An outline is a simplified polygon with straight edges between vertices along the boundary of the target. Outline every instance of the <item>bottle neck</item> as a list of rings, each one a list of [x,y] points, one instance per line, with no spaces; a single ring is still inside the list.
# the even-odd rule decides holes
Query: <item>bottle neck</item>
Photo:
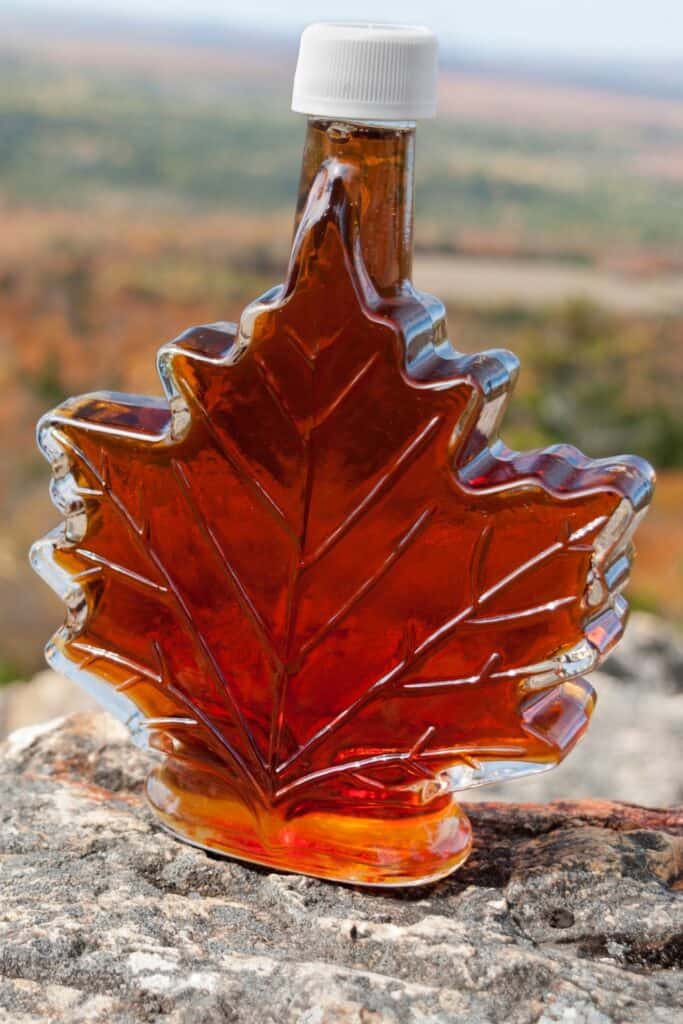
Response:
[[[413,123],[395,124],[350,123],[319,118],[309,118],[303,156],[295,229],[301,217],[312,182],[324,163],[336,160],[356,169],[357,175],[361,253],[369,276],[381,297],[390,297],[404,290],[411,277],[413,237],[415,127]]]

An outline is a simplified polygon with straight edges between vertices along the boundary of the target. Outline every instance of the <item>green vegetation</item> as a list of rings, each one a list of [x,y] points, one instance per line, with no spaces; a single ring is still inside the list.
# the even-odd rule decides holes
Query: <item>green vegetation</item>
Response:
[[[0,686],[4,686],[12,682],[23,678],[22,671],[18,665],[11,661],[5,661],[0,656]]]
[[[607,312],[578,299],[554,310],[499,309],[492,312],[453,310],[450,332],[456,345],[462,341],[473,349],[489,346],[510,348],[521,358],[522,370],[517,390],[506,419],[505,439],[517,448],[566,442],[572,443],[593,457],[604,457],[621,452],[637,452],[660,469],[683,467],[683,418],[680,414],[683,377],[683,322],[673,318],[628,319]]]

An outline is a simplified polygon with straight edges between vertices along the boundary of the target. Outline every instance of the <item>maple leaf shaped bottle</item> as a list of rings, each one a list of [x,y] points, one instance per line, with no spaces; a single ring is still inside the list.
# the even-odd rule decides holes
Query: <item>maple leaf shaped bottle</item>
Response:
[[[68,401],[41,421],[38,440],[53,469],[52,496],[66,521],[32,549],[33,566],[67,603],[67,620],[47,646],[49,664],[82,684],[129,725],[135,739],[155,753],[148,782],[148,799],[164,825],[192,843],[260,864],[350,882],[377,885],[417,884],[446,875],[468,855],[470,824],[454,798],[461,789],[553,767],[584,734],[596,697],[583,676],[613,646],[623,629],[626,607],[620,592],[629,572],[632,533],[651,496],[653,471],[638,457],[593,461],[566,445],[519,454],[498,441],[498,429],[517,371],[516,359],[504,350],[462,356],[447,340],[442,303],[411,285],[414,119],[434,113],[436,43],[428,30],[392,26],[314,25],[303,34],[293,108],[309,115],[294,243],[286,280],[246,309],[239,324],[218,323],[191,329],[158,353],[164,400],[104,392]]]

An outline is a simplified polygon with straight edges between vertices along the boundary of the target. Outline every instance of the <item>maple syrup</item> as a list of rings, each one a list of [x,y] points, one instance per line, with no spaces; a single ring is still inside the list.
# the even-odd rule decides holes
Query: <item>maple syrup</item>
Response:
[[[193,328],[158,353],[164,400],[105,393],[71,400],[44,418],[38,435],[54,472],[52,493],[66,523],[34,547],[33,564],[67,601],[67,622],[48,645],[49,662],[93,691],[159,756],[148,781],[148,799],[163,823],[189,842],[268,866],[363,884],[416,884],[443,876],[463,861],[471,845],[471,827],[455,798],[462,789],[556,765],[585,733],[595,695],[583,677],[619,639],[627,609],[620,592],[629,572],[632,532],[651,495],[652,471],[637,457],[592,461],[568,445],[518,454],[498,441],[498,428],[517,373],[516,358],[502,350],[463,356],[448,342],[442,303],[415,290],[410,281],[413,219],[414,125],[313,117],[308,124],[293,247],[285,282],[245,309],[239,325],[222,323]]]

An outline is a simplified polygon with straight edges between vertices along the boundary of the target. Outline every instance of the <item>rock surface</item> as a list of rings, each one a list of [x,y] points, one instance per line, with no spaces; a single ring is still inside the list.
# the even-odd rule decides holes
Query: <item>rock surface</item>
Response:
[[[124,728],[104,714],[83,715],[14,734],[0,751],[3,781],[0,840],[0,1023],[71,1022],[210,1024],[590,1024],[673,1024],[683,1000],[683,811],[658,811],[596,801],[544,805],[471,804],[478,848],[463,869],[447,880],[415,891],[364,891],[295,876],[279,875],[212,857],[175,841],[155,824],[140,794],[147,758],[130,746]]]
[[[592,673],[589,678],[598,695],[598,701],[585,737],[560,766],[549,772],[467,792],[467,799],[518,801],[538,801],[594,798],[619,800],[654,806],[664,806],[683,802],[683,772],[681,762],[683,747],[683,695],[670,693],[641,682],[630,684],[601,671]]]
[[[95,710],[97,706],[96,701],[70,680],[48,668],[36,675],[28,682],[16,682],[0,688],[0,739],[20,728],[76,712]]]

